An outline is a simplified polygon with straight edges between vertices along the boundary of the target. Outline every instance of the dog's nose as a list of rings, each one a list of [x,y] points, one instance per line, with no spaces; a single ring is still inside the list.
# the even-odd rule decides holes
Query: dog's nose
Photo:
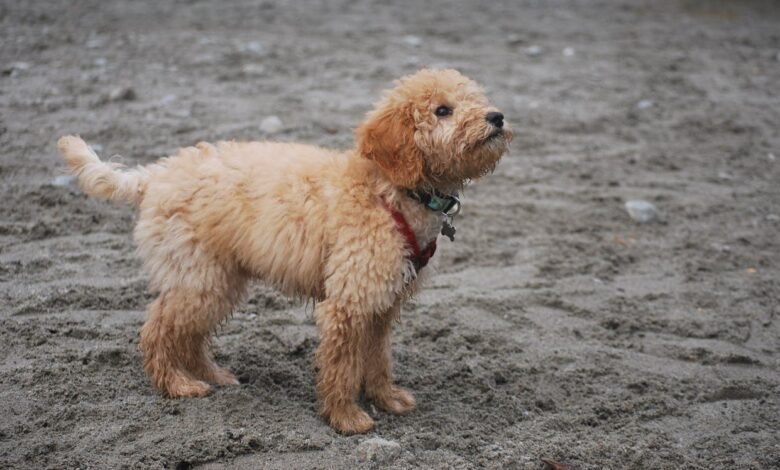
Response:
[[[498,128],[502,128],[504,123],[503,121],[504,117],[503,113],[497,112],[490,112],[486,114],[486,120]]]

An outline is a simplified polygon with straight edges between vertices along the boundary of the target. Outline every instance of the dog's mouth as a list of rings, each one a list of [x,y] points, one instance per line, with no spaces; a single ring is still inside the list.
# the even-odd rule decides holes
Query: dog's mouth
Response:
[[[494,130],[480,143],[485,144],[486,144],[491,142],[500,138],[504,138],[504,133],[503,129],[498,128]]]

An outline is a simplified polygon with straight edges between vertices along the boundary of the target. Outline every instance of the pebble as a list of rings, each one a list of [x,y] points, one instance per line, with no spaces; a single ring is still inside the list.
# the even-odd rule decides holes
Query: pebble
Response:
[[[59,175],[54,178],[51,183],[51,185],[64,187],[65,186],[69,186],[75,181],[75,177],[71,175]]]
[[[730,181],[734,180],[734,177],[729,173],[725,171],[719,171],[717,175],[719,179],[720,179],[724,181]]]
[[[769,214],[765,216],[768,221],[776,222],[780,221],[780,215],[774,214]]]
[[[721,252],[729,252],[731,251],[731,247],[727,245],[718,243],[711,243],[710,246],[715,250]]]
[[[768,153],[767,155],[767,159],[771,162],[777,161],[776,160],[776,156],[772,153]]]
[[[86,41],[85,46],[90,49],[97,49],[102,48],[105,44],[105,40],[101,37],[92,37]]]
[[[191,109],[184,107],[172,107],[166,111],[168,115],[178,118],[183,119],[191,118],[192,114]]]
[[[509,36],[508,34],[506,41],[507,45],[512,46],[516,46],[521,45],[526,42],[525,38],[517,34],[510,34]]]
[[[7,66],[2,69],[3,75],[13,76],[17,76],[22,72],[29,70],[31,66],[28,62],[13,62]]]
[[[11,68],[22,71],[28,70],[31,67],[29,63],[25,62],[15,62],[11,64]]]
[[[645,99],[644,100],[640,100],[636,105],[636,109],[643,110],[648,109],[654,106],[655,103],[651,100]]]
[[[658,210],[652,203],[642,200],[630,200],[625,203],[625,207],[630,217],[635,221],[641,224],[649,223],[658,219]]]
[[[218,57],[216,55],[209,53],[204,53],[200,54],[196,54],[191,57],[190,62],[193,65],[198,65],[196,66],[205,65],[210,65],[215,63],[218,61]]]
[[[264,65],[255,63],[247,63],[242,67],[242,71],[247,75],[251,75],[258,76],[264,75],[266,71],[266,67]]]
[[[573,57],[575,54],[575,49],[571,47],[567,47],[562,50],[563,57]]]
[[[412,35],[408,35],[404,36],[403,41],[408,45],[414,47],[420,47],[422,44],[422,40],[420,37]]]
[[[386,463],[390,462],[398,457],[401,452],[401,445],[394,441],[389,441],[379,437],[375,437],[366,440],[359,444],[356,449],[357,455],[361,460],[369,462]]]
[[[243,52],[248,52],[256,54],[262,54],[265,48],[262,43],[255,41],[251,41],[240,46],[240,48]]]
[[[160,99],[160,105],[165,106],[167,106],[174,103],[178,99],[177,95],[173,94],[169,94],[164,96]]]
[[[259,129],[263,132],[268,134],[272,134],[277,132],[281,130],[283,126],[283,123],[280,118],[274,115],[266,117],[261,121],[259,125]]]
[[[544,51],[544,50],[541,46],[537,45],[531,45],[525,49],[526,54],[533,57],[533,56],[537,56],[541,55]]]
[[[129,87],[119,87],[110,91],[107,98],[111,101],[132,101],[136,99],[137,95],[134,89]]]

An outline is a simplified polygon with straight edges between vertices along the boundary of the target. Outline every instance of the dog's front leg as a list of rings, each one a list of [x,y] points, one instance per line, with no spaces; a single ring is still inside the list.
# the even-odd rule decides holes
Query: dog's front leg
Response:
[[[321,334],[320,344],[316,355],[319,372],[317,391],[322,414],[333,428],[340,432],[348,434],[367,432],[373,428],[375,422],[356,403],[363,377],[365,350],[367,335],[368,318],[360,312],[352,311],[330,299],[317,304],[315,315]]]
[[[365,371],[365,392],[367,397],[373,400],[377,406],[391,413],[402,415],[412,411],[415,407],[415,400],[412,394],[406,390],[393,384],[392,364],[390,340],[390,333],[392,329],[392,324],[400,317],[400,298],[391,309],[383,315],[374,318],[370,326],[368,344],[366,348]]]

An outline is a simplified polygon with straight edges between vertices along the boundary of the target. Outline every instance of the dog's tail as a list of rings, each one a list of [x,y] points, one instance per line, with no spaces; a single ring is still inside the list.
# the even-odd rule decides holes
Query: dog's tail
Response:
[[[141,202],[149,176],[147,170],[141,167],[130,170],[120,170],[121,165],[114,163],[108,163],[101,161],[94,151],[78,136],[62,136],[58,142],[58,148],[73,175],[77,177],[80,186],[89,195],[117,201],[129,202],[137,206]]]

